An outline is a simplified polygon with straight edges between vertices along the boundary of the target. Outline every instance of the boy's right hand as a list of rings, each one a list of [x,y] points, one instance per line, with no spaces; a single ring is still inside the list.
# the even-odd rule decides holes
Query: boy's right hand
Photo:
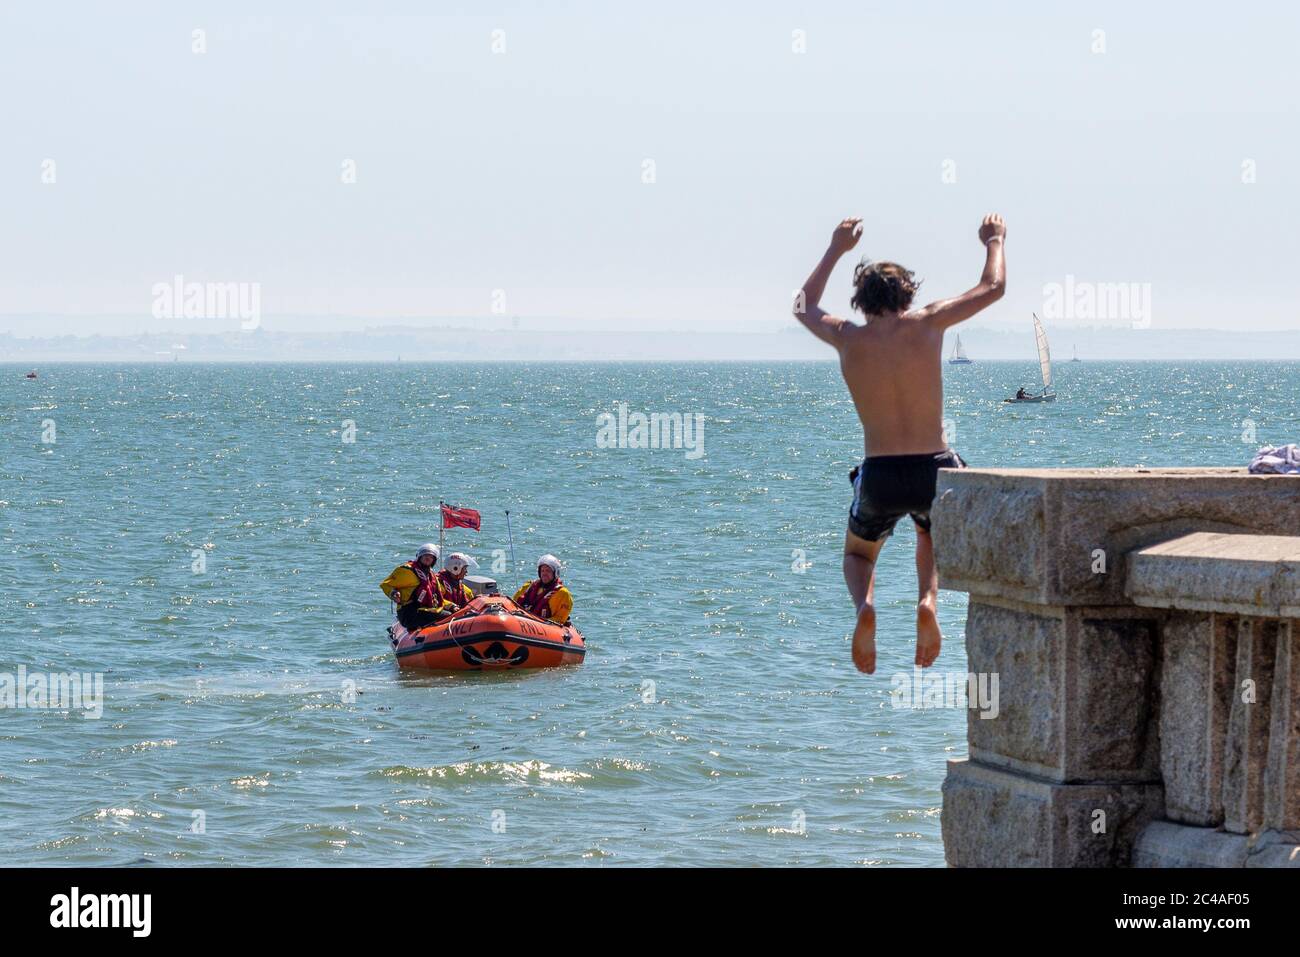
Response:
[[[986,245],[992,238],[1000,238],[1005,239],[1006,231],[1005,223],[999,214],[990,214],[983,219],[978,235],[981,242]]]
[[[863,230],[861,218],[846,218],[835,228],[830,245],[831,250],[840,255],[845,253],[854,248],[861,236]]]

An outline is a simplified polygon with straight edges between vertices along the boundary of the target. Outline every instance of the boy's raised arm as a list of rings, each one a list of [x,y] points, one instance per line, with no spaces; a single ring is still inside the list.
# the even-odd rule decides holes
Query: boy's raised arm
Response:
[[[978,233],[979,238],[986,248],[985,264],[979,283],[971,289],[957,297],[932,303],[923,308],[920,313],[923,318],[936,323],[943,329],[973,316],[1002,297],[1005,291],[1005,274],[1004,247],[1006,228],[1002,217],[992,213],[984,218]]]
[[[820,308],[819,303],[829,277],[841,257],[855,246],[862,234],[861,218],[849,218],[842,221],[833,233],[830,244],[823,256],[797,295],[793,309],[794,316],[819,338],[838,347],[840,334],[847,320],[830,315]]]

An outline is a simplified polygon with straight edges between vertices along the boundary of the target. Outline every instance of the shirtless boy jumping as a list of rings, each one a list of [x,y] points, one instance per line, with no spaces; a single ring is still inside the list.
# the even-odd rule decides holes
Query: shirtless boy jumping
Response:
[[[914,311],[909,309],[919,284],[910,271],[892,262],[863,262],[855,268],[852,306],[864,314],[864,326],[828,314],[818,306],[830,275],[841,257],[856,245],[862,233],[861,218],[846,219],[835,229],[828,249],[804,285],[795,305],[795,315],[812,333],[837,349],[843,376],[863,426],[866,459],[852,474],[854,494],[849,514],[842,571],[857,611],[851,654],[858,670],[871,675],[876,665],[873,595],[875,563],[880,549],[901,516],[910,515],[917,527],[916,563],[919,590],[915,665],[927,668],[940,654],[941,636],[936,611],[938,581],[934,561],[929,512],[935,495],[938,468],[962,468],[965,463],[945,443],[942,421],[942,342],[945,329],[973,316],[1002,297],[1005,285],[1004,246],[1006,228],[1000,215],[988,215],[977,232],[986,249],[984,269],[978,284],[957,298],[938,301]]]

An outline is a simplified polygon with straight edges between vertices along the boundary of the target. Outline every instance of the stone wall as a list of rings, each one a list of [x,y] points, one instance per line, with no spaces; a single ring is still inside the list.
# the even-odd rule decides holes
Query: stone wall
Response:
[[[942,826],[947,860],[953,866],[1300,866],[1300,539],[1275,533],[1300,531],[1300,477],[1249,475],[1242,469],[1010,470],[943,471],[932,517],[942,587],[971,593],[965,640],[971,672],[998,675],[999,701],[994,719],[968,711],[969,759],[950,762],[943,790]]]

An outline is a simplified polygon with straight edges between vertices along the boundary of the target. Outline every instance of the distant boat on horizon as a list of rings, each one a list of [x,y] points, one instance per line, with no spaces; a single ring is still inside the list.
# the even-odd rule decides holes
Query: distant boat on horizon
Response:
[[[1077,357],[1077,345],[1074,345],[1073,350],[1073,356],[1070,361],[1073,363],[1077,363],[1083,361]]]
[[[973,360],[966,355],[963,349],[959,335],[956,335],[953,349],[948,360],[948,364],[973,364]]]
[[[26,379],[34,379],[38,378],[37,372],[33,371],[29,371],[25,376]]]

